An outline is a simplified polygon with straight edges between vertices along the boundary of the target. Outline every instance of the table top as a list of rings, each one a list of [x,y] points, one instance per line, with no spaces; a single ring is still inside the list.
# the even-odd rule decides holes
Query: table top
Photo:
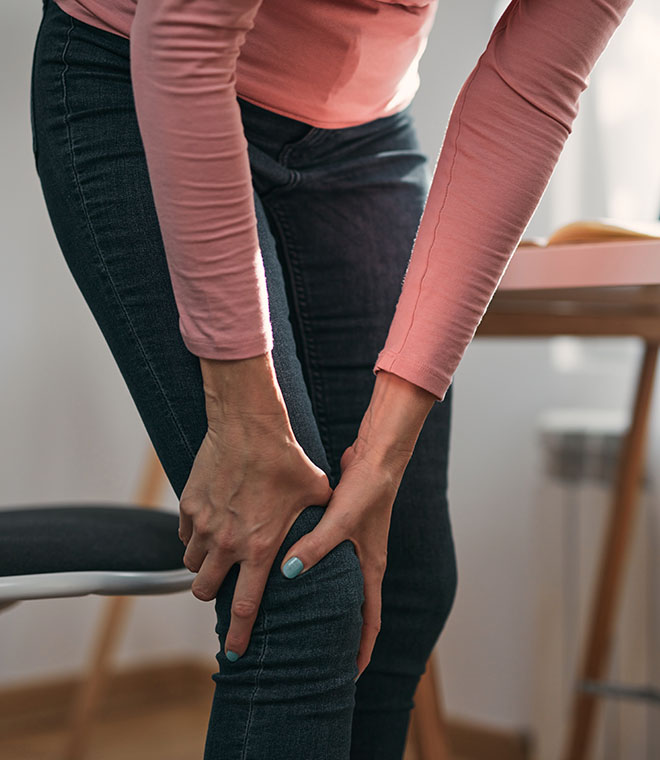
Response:
[[[640,337],[647,341],[660,342],[660,240],[634,240],[547,246],[519,246],[511,259],[489,306],[474,337],[547,337],[555,335]]]
[[[660,240],[638,239],[564,245],[553,245],[545,247],[529,246],[519,246],[512,257],[498,287],[498,291],[505,291],[570,288],[616,287],[660,284]]]

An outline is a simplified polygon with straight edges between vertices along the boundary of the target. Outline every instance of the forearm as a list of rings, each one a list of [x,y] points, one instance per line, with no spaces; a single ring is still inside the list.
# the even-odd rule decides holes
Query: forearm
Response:
[[[364,456],[375,464],[399,470],[402,474],[412,454],[425,420],[437,399],[433,394],[392,373],[384,371],[378,373],[369,405],[362,419],[355,448],[357,454]],[[280,424],[288,421],[286,406],[275,374],[271,352],[241,360],[217,360],[200,358],[207,413],[209,424],[234,418],[259,418]]]

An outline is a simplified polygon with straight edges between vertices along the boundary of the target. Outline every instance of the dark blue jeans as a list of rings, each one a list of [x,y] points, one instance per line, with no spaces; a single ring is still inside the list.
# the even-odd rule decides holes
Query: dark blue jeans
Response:
[[[415,689],[452,606],[456,587],[456,565],[447,502],[447,476],[451,387],[443,402],[433,405],[404,476],[393,509],[382,595],[382,625],[370,663],[357,683],[353,683],[362,622],[363,577],[352,541],[343,541],[307,573],[290,581],[278,570],[288,548],[318,523],[325,507],[311,504],[298,516],[274,561],[247,651],[236,663],[229,662],[222,652],[239,565],[233,565],[215,599],[220,649],[206,743],[205,760],[341,760],[356,759],[401,760]],[[341,453],[354,441],[374,385],[372,366],[387,335],[431,179],[425,155],[421,152],[409,107],[399,113],[348,128],[321,129],[239,100],[252,170],[259,235],[267,279],[274,336],[273,360],[295,435],[306,453],[337,485]],[[180,496],[207,428],[200,360],[186,349],[178,329],[178,317],[135,112],[130,76],[128,40],[72,18],[50,0],[43,0],[44,12],[34,51],[31,109],[35,165],[61,253],[118,366],[175,493]]]

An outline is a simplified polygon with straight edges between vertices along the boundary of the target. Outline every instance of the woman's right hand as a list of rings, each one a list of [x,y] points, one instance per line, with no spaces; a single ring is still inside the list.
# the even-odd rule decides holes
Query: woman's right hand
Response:
[[[212,601],[232,565],[239,562],[240,568],[232,602],[230,627],[225,640],[225,650],[241,656],[247,648],[272,564],[288,532],[300,513],[311,504],[326,506],[333,492],[325,472],[310,460],[295,438],[284,402],[272,368],[272,361],[269,353],[253,359],[231,361],[201,360],[207,397],[208,429],[197,454],[180,500],[179,535],[185,546],[184,565],[197,575],[192,585],[193,595],[204,601]]]

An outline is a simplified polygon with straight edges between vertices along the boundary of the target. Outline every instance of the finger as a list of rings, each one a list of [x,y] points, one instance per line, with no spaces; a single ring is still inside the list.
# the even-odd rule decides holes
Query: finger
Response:
[[[316,564],[341,542],[347,538],[350,533],[349,514],[342,515],[338,510],[331,510],[329,505],[320,520],[313,530],[303,536],[289,548],[279,570],[288,578],[294,578],[306,572]]]
[[[193,522],[191,516],[183,513],[184,512],[179,508],[179,519],[178,534],[180,539],[186,547],[191,538],[193,530]]]
[[[362,609],[363,623],[361,638],[357,661],[358,678],[369,663],[381,625],[382,587],[382,580],[384,573],[369,569],[364,576],[364,601]]]
[[[215,598],[219,589],[223,582],[229,570],[234,563],[227,553],[223,551],[214,550],[208,552],[203,561],[195,579],[192,584],[191,589],[194,596],[203,601],[209,601]]]
[[[197,532],[193,532],[192,536],[186,547],[186,550],[183,557],[183,563],[192,572],[198,572],[208,551],[203,541]]]
[[[272,563],[243,560],[240,565],[240,569],[232,601],[230,626],[225,641],[225,652],[229,660],[234,661],[244,654],[249,644],[251,634],[259,609],[264,590]]]

